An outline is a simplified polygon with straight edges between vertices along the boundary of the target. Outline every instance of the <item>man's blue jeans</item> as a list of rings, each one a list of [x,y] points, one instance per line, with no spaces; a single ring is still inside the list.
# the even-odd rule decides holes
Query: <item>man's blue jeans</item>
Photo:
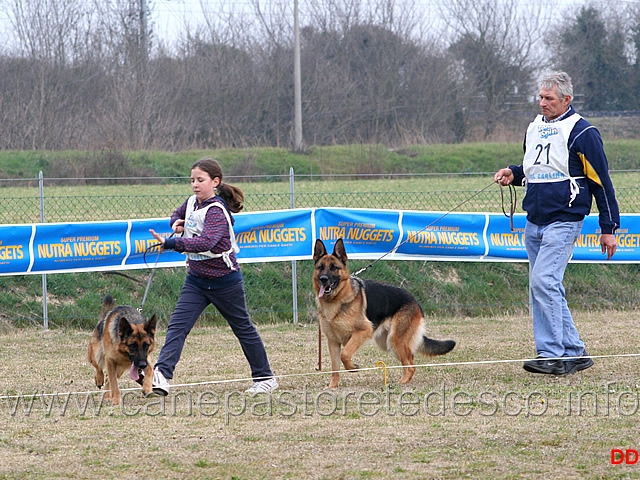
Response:
[[[567,265],[573,253],[574,243],[582,230],[583,221],[575,222],[556,222],[549,225],[539,226],[527,221],[525,229],[525,244],[530,265],[529,280],[530,309],[533,320],[533,331],[538,356],[549,358],[568,356],[572,357],[583,355],[585,348],[576,328],[565,298],[565,289],[562,282]]]

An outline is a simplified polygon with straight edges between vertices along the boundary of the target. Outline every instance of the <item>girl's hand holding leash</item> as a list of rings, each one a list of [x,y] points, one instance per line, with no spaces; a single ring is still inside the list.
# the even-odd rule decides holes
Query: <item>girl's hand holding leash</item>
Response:
[[[179,234],[184,232],[184,226],[185,220],[183,219],[177,219],[173,224],[171,228],[174,232],[175,233]]]
[[[172,230],[175,232],[169,237],[171,238],[177,233],[182,233],[184,230],[184,220],[178,219],[172,226]],[[160,252],[164,251],[164,247],[166,240],[166,238],[162,236],[152,229],[149,229],[149,231],[156,240],[158,240],[160,248]]]
[[[160,251],[164,250],[164,246],[166,239],[162,236],[158,234],[155,230],[151,229],[149,229],[149,231],[155,239],[159,242],[161,247],[160,250]]]

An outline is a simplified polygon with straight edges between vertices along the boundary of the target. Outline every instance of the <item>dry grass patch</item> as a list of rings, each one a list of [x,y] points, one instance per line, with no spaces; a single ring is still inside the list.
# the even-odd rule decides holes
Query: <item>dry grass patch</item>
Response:
[[[138,385],[123,377],[124,407],[113,407],[94,391],[93,373],[85,358],[90,332],[7,329],[0,334],[0,448],[0,478],[228,478],[244,479],[479,478],[639,478],[640,466],[609,465],[611,448],[640,448],[637,431],[640,414],[637,356],[597,358],[594,368],[566,377],[532,375],[524,371],[519,360],[534,355],[529,318],[523,317],[430,319],[429,334],[435,338],[454,338],[459,344],[449,356],[425,360],[408,388],[397,386],[401,373],[395,360],[369,343],[355,356],[363,371],[341,375],[341,386],[336,392],[324,389],[329,381],[329,359],[323,342],[323,371],[318,371],[317,326],[272,325],[259,327],[282,387],[272,396],[250,397],[241,393],[248,384],[248,366],[229,328],[196,328],[189,337],[168,398],[142,398]],[[592,356],[637,354],[640,334],[635,327],[636,312],[599,314],[576,313],[576,321]],[[385,387],[383,371],[374,367],[379,360],[386,362],[389,383]]]

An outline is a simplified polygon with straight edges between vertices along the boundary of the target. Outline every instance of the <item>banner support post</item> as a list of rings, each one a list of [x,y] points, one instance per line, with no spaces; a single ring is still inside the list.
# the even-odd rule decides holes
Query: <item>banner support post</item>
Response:
[[[293,300],[292,304],[293,314],[293,321],[296,326],[298,322],[298,313],[297,290],[297,265],[296,260],[291,260],[292,276],[292,296]],[[293,167],[290,167],[289,177],[290,179],[290,208],[293,209],[295,208],[295,190],[294,171]]]
[[[48,314],[47,291],[47,275],[43,273],[42,278],[42,285],[43,319],[43,327],[46,331],[48,328]],[[41,170],[39,173],[39,184],[40,206],[40,219],[41,223],[45,223],[44,204],[44,192],[43,173]]]

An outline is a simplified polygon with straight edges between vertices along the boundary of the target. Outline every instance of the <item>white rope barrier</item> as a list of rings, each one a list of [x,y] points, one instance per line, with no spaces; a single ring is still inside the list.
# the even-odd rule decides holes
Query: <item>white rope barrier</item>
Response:
[[[386,386],[386,369],[393,369],[404,368],[404,365],[399,365],[387,366],[384,362],[378,361],[375,367],[358,368],[353,370],[326,371],[321,371],[276,375],[273,376],[278,379],[301,377],[307,377],[321,375],[329,375],[335,373],[342,373],[346,372],[353,373],[377,370],[382,370],[384,374],[384,381]],[[488,360],[457,362],[449,362],[422,364],[413,365],[413,367],[420,368],[436,368],[481,365],[489,365],[513,363],[521,363],[537,359],[534,358],[518,359]],[[22,398],[30,398],[59,397],[79,395],[92,395],[104,393],[106,390],[96,390],[92,391],[86,391],[51,393],[39,393],[16,395],[4,395],[0,396],[0,401],[4,400]],[[218,385],[259,380],[259,379],[248,377],[240,378],[217,380],[178,384],[172,384],[170,389],[192,387],[208,385]],[[640,357],[640,353],[631,353],[628,354],[594,355],[575,357],[568,357],[550,358],[547,360],[569,360],[582,358],[603,359]],[[140,387],[122,388],[121,391],[133,391],[140,390]]]

